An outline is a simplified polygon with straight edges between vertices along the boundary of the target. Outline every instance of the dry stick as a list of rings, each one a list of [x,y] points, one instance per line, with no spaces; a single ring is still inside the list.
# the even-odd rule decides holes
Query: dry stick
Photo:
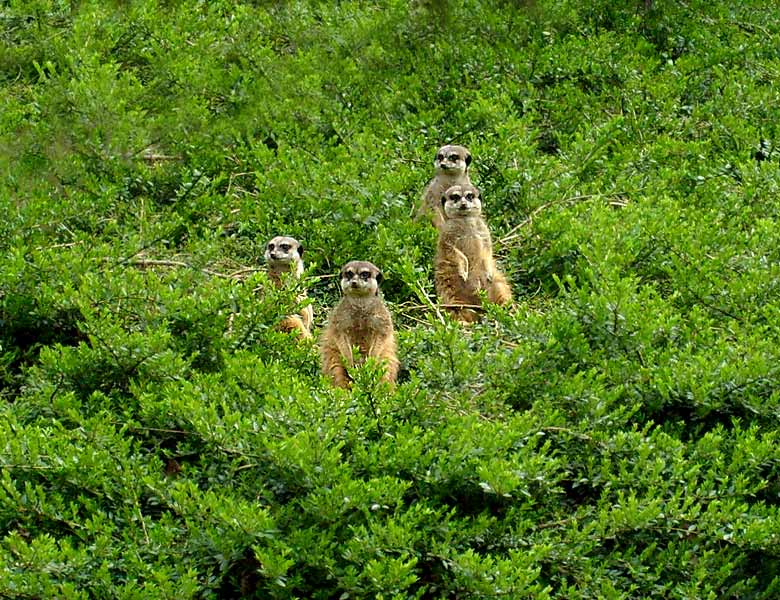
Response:
[[[421,319],[417,318],[405,313],[403,313],[405,318],[409,319],[420,325],[426,325],[429,324],[425,321]]]
[[[46,247],[42,246],[37,246],[35,250],[50,250],[64,248],[68,248],[85,243],[81,240],[75,242],[55,244],[51,246]]]
[[[438,308],[451,308],[455,309],[464,308],[479,310],[484,310],[484,307],[480,305],[466,304],[438,304]],[[403,306],[413,310],[426,310],[432,307],[430,304],[425,304],[405,303]]]
[[[420,292],[422,298],[426,301],[428,305],[435,313],[442,324],[445,324],[445,320],[440,310],[432,301],[423,287],[419,280],[415,282]]]
[[[231,173],[227,189],[225,193],[225,197],[229,195],[235,178],[243,176],[250,175],[254,174],[253,170],[252,172]]]
[[[189,268],[199,270],[206,274],[222,278],[231,278],[231,275],[217,272],[209,269],[201,268],[200,269],[186,262],[170,260],[148,259],[135,259],[128,263],[131,265],[141,267],[143,268],[157,266]]]
[[[132,259],[146,250],[152,246],[164,240],[168,236],[170,232],[168,232],[160,236],[145,244],[138,249],[132,254],[124,258],[119,260],[117,264],[128,264]]]
[[[141,158],[145,161],[149,162],[166,161],[170,161],[181,160],[182,157],[178,155],[151,154],[144,154]]]
[[[227,277],[232,278],[238,278],[246,273],[250,273],[262,271],[264,269],[255,267],[256,268],[243,268],[233,272],[227,275]]]
[[[498,240],[498,244],[503,245],[519,236],[518,230],[533,222],[534,218],[543,211],[553,206],[561,204],[574,203],[581,201],[585,201],[601,197],[617,197],[626,195],[630,192],[616,192],[605,194],[594,194],[575,196],[552,201],[544,204],[533,210],[526,219],[514,227],[502,238]],[[621,202],[620,206],[625,206]]]

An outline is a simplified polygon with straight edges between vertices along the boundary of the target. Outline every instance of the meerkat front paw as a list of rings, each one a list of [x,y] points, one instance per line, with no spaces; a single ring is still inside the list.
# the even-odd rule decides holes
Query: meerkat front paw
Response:
[[[468,281],[469,273],[469,261],[466,255],[462,251],[457,248],[453,247],[453,251],[457,258],[457,263],[458,273],[464,282]]]

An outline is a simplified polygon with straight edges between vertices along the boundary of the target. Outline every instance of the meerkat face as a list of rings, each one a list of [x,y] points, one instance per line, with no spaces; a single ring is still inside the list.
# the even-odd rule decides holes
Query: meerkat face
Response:
[[[475,187],[470,185],[457,185],[448,188],[442,197],[442,205],[447,219],[481,216],[481,202],[479,190]]]
[[[450,176],[459,176],[466,173],[471,162],[471,154],[465,147],[457,145],[445,145],[439,149],[436,155],[434,163],[437,174],[444,174]]]
[[[288,269],[293,264],[302,260],[303,248],[302,244],[292,237],[276,236],[268,242],[265,252],[265,259],[267,263],[272,270]]]
[[[369,262],[365,261],[351,261],[344,266],[341,271],[341,289],[346,296],[357,297],[374,296],[378,294],[379,285],[382,280],[382,273],[376,266]]]

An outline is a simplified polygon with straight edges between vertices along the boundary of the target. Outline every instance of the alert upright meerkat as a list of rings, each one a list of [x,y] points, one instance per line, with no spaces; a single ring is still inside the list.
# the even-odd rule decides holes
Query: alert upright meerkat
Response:
[[[354,365],[352,348],[356,346],[360,353],[359,365],[371,356],[384,361],[386,370],[383,380],[394,383],[398,372],[399,364],[396,354],[396,340],[391,316],[379,292],[379,285],[382,279],[381,271],[369,261],[351,261],[342,268],[340,281],[343,297],[331,312],[327,325],[320,336],[320,348],[322,371],[337,386],[346,388],[351,384],[346,368]]]
[[[480,305],[479,290],[485,290],[489,301],[502,305],[512,301],[511,289],[503,273],[497,269],[493,256],[491,235],[481,213],[481,201],[478,189],[471,185],[457,185],[449,188],[440,199],[445,217],[444,223],[440,229],[435,262],[435,279],[437,294],[442,304]],[[467,308],[459,309],[450,309],[457,318],[469,322],[474,321],[479,317],[475,311]]]
[[[265,260],[268,266],[268,274],[269,278],[277,288],[282,286],[283,282],[282,275],[290,272],[294,278],[300,278],[304,270],[302,257],[304,250],[303,245],[294,238],[283,236],[276,236],[267,243],[265,253]],[[299,314],[286,316],[279,325],[280,329],[287,332],[298,331],[302,338],[312,338],[310,330],[313,319],[313,310],[310,304],[301,309]],[[301,302],[306,296],[305,292],[297,299]]]
[[[454,185],[471,185],[468,171],[472,158],[467,148],[459,145],[445,145],[439,149],[434,160],[435,176],[428,184],[423,194],[422,202],[417,212],[418,216],[425,214],[429,215],[435,227],[440,230],[444,220],[442,211],[441,198],[445,191]]]

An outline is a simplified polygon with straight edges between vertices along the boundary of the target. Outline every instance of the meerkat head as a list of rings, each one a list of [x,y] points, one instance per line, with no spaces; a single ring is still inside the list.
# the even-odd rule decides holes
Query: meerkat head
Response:
[[[481,215],[481,204],[480,193],[478,189],[471,185],[456,185],[447,189],[443,195],[441,200],[443,209],[447,219],[452,219],[466,217],[473,217]]]
[[[436,173],[451,176],[459,176],[467,173],[471,160],[471,154],[465,147],[458,145],[445,145],[440,148],[437,153],[434,162]]]
[[[292,237],[280,236],[276,236],[269,241],[266,247],[265,254],[265,259],[271,271],[290,271],[293,265],[302,264],[302,257],[304,250],[302,244]]]
[[[370,262],[364,261],[351,261],[344,266],[341,271],[341,288],[345,296],[358,297],[374,296],[378,295],[379,285],[383,278],[381,271],[375,265]]]

